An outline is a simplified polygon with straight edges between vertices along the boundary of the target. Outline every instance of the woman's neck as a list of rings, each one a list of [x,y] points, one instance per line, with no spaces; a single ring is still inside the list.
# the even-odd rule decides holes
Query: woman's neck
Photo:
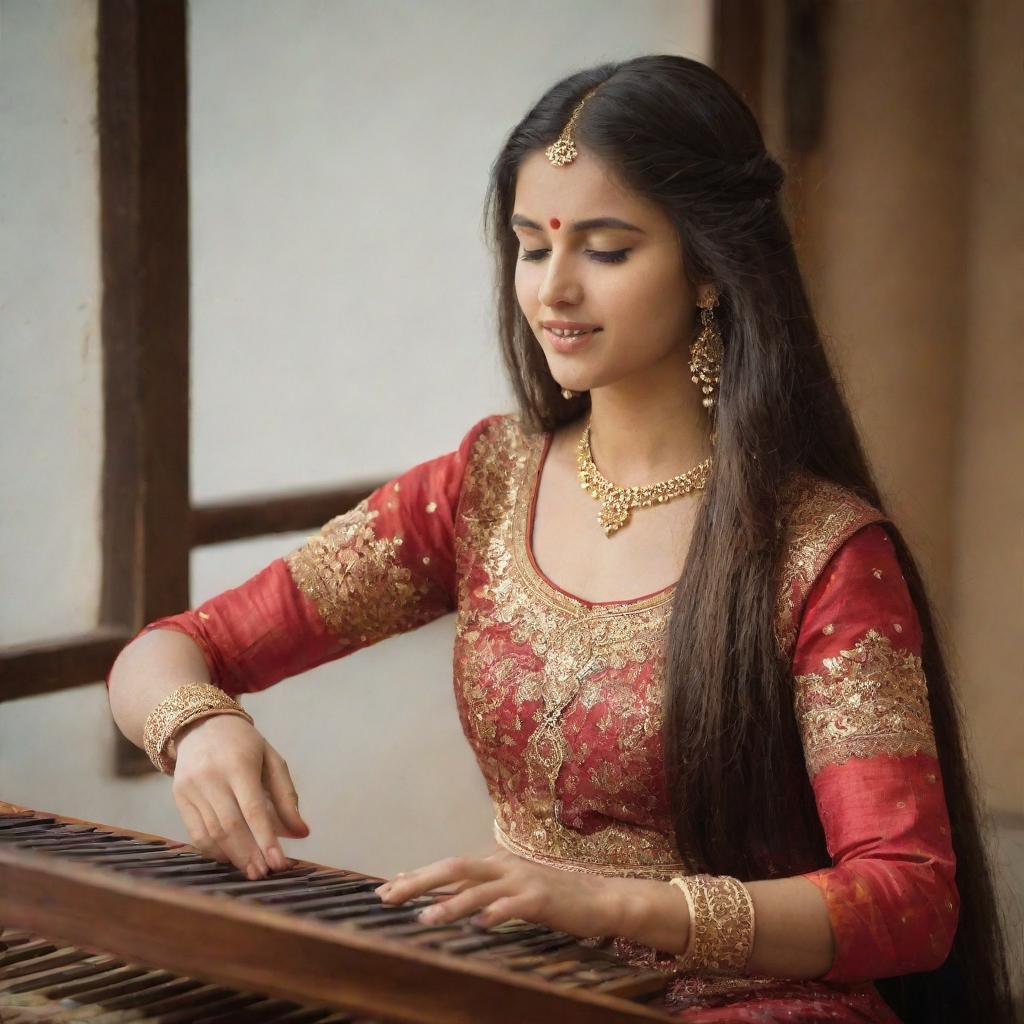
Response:
[[[666,479],[687,471],[711,455],[710,429],[707,414],[701,403],[701,394],[687,378],[683,383],[669,377],[654,386],[631,386],[630,382],[621,382],[591,391],[591,449],[595,463],[605,477],[622,486],[643,485]]]

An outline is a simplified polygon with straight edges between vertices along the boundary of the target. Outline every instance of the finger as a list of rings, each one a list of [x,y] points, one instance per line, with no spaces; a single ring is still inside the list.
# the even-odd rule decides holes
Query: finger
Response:
[[[289,836],[292,832],[286,824],[281,819],[274,804],[268,795],[266,801],[266,807],[267,813],[271,821],[273,830],[275,836]]]
[[[486,906],[472,918],[473,924],[483,928],[493,927],[511,920],[525,920],[537,923],[545,923],[535,911],[535,903],[527,893],[501,896]]]
[[[198,810],[187,797],[175,793],[175,797],[181,816],[189,835],[191,845],[204,856],[222,863],[227,863],[230,859],[226,854],[210,837],[202,816]]]
[[[282,834],[289,834],[295,837],[303,837],[309,835],[310,829],[302,818],[298,808],[298,796],[286,762],[268,743],[265,754],[263,768],[263,781],[281,823],[287,828]]]
[[[464,857],[450,857],[409,873],[400,873],[392,883],[386,883],[375,891],[386,903],[398,903],[449,884],[464,883],[471,885],[498,877],[503,873],[500,865],[487,859]]]
[[[199,795],[193,800],[193,805],[202,820],[202,825],[207,837],[206,842],[210,847],[219,851],[221,856],[216,858],[224,863],[234,863],[229,851],[213,837],[221,832],[219,821],[216,812],[204,796]]]
[[[489,906],[499,899],[509,894],[509,881],[504,879],[494,881],[483,882],[460,894],[453,896],[441,903],[435,903],[421,911],[419,917],[426,923],[433,924],[450,923]]]
[[[274,830],[274,823],[269,812],[270,805],[267,795],[262,786],[255,782],[251,775],[243,775],[236,783],[235,794],[238,806],[253,837],[267,865],[275,870],[285,870],[288,865]]]
[[[204,819],[212,839],[222,847],[236,866],[254,880],[267,874],[268,868],[262,853],[233,794],[225,785],[208,791],[207,798],[214,817],[212,823],[204,814]]]

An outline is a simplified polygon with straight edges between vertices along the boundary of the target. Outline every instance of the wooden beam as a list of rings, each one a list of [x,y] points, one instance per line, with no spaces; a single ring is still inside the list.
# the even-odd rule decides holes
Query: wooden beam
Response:
[[[783,99],[786,145],[790,155],[805,154],[816,149],[820,143],[824,125],[825,59],[822,45],[823,13],[820,0],[785,0],[785,44],[783,79]]]
[[[738,91],[760,123],[763,114],[762,91],[762,74],[764,59],[764,0],[715,0],[713,11],[712,34],[712,63],[716,71]]]
[[[103,577],[100,621],[137,630],[146,622],[189,605],[189,545],[186,526],[189,513],[189,301],[186,22],[185,0],[101,0],[98,23],[98,98],[103,286],[102,323],[104,362],[105,449],[103,495]]]
[[[133,634],[147,622],[189,606],[189,269],[186,23],[186,0],[101,0],[98,11],[98,124],[100,164],[105,446],[103,480],[101,623]],[[145,755],[116,732],[115,771],[132,775],[149,767]]]
[[[101,627],[92,633],[50,639],[45,641],[6,646],[0,653],[0,700],[8,700],[37,695],[95,682],[104,678],[117,654],[132,636],[128,630],[118,627]]]
[[[317,529],[330,519],[350,509],[380,486],[380,481],[331,490],[298,492],[273,496],[256,496],[198,506],[193,509],[191,520],[191,544],[195,547],[278,533]]]

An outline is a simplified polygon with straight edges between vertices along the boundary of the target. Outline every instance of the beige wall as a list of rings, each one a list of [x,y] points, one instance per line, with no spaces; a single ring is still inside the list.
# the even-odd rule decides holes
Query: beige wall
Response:
[[[18,644],[43,637],[89,631],[97,625],[101,560],[99,520],[102,441],[98,147],[95,126],[96,0],[66,0],[62,4],[0,0],[0,481],[0,645]],[[45,594],[45,598],[26,600],[25,594]]]
[[[1023,341],[1024,207],[1020,198],[1024,169],[1024,112],[1019,43],[1024,33],[1024,8],[1010,0],[968,4],[951,0],[834,0],[823,23],[822,44],[826,74],[824,135],[815,153],[789,162],[795,181],[793,215],[809,286],[889,509],[920,560],[967,712],[971,746],[988,806],[1001,814],[1024,815],[1024,719],[1020,697],[1024,670],[1015,649],[1024,634],[1024,355]],[[774,4],[770,24],[764,115],[769,145],[781,153],[781,4]]]
[[[821,35],[826,73],[824,137],[814,154],[789,158],[793,219],[809,286],[890,511],[917,556],[936,607],[950,664],[966,713],[969,750],[992,825],[991,847],[1020,990],[1024,989],[1021,905],[1024,900],[1024,554],[1024,190],[1024,88],[1021,60],[1024,8],[1017,0],[900,0],[833,0]],[[768,25],[762,109],[768,145],[782,154],[783,4],[772,0]]]
[[[1012,0],[982,0],[976,5],[972,45],[973,95],[969,154],[970,180],[966,279],[967,310],[956,455],[954,618],[963,672],[963,690],[976,735],[975,753],[994,806],[1024,816],[1024,563],[1024,67],[1020,58],[1024,30],[1024,6]]]

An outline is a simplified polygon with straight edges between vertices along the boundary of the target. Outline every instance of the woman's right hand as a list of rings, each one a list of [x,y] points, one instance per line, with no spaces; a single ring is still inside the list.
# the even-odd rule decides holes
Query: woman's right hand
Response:
[[[192,843],[201,853],[220,862],[231,862],[253,880],[265,876],[269,870],[285,870],[288,865],[277,836],[305,837],[310,830],[299,814],[297,793],[284,759],[248,721],[237,715],[215,715],[183,728],[174,738],[175,764],[172,791]]]

